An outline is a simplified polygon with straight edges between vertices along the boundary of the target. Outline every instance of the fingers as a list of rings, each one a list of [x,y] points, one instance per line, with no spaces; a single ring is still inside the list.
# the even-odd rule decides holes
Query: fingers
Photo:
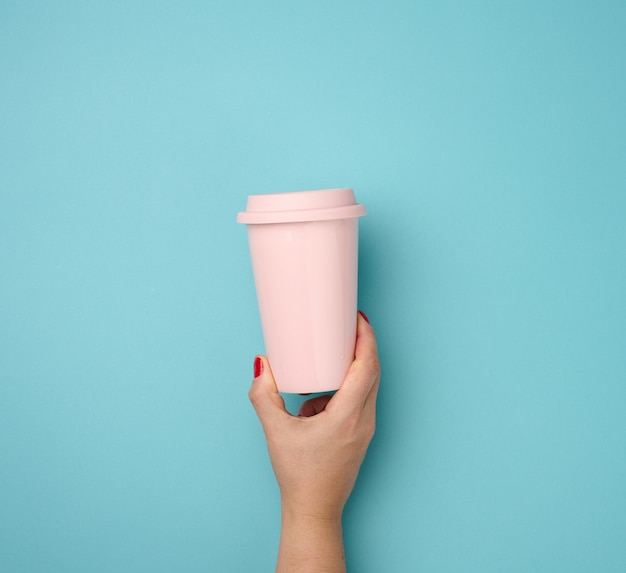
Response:
[[[320,396],[302,403],[298,416],[303,417],[311,417],[325,410],[343,411],[349,414],[357,410],[365,409],[368,415],[375,416],[376,401],[380,377],[380,370],[376,339],[373,328],[360,312],[357,316],[357,331],[355,351],[355,357],[340,388],[332,398],[328,395]],[[278,392],[269,362],[265,356],[257,356],[255,360],[255,377],[249,392],[249,397],[266,432],[270,424],[291,416],[287,411],[283,400]]]
[[[351,365],[341,386],[333,400],[332,408],[344,408],[350,410],[357,408],[363,408],[366,404],[375,403],[380,376],[380,369],[375,335],[373,329],[359,312],[357,319],[357,335],[355,353],[355,359]]]
[[[322,395],[306,401],[301,404],[298,414],[299,417],[310,417],[315,415],[323,411],[326,407],[332,397],[331,395]]]
[[[248,395],[251,402],[264,428],[274,419],[287,414],[284,402],[278,392],[269,362],[265,356],[257,356],[255,359],[255,377],[250,388]]]
[[[369,361],[370,365],[374,370],[378,370],[378,360],[377,345],[374,331],[368,320],[365,319],[363,314],[359,312],[357,315],[357,334],[355,352],[355,358],[358,360]]]

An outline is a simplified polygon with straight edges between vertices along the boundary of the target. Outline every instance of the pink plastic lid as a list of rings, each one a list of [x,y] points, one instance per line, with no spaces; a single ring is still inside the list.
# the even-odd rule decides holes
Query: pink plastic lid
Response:
[[[238,213],[236,222],[246,224],[264,224],[315,221],[360,217],[366,214],[365,206],[357,203],[352,189],[348,188],[253,195],[248,196],[246,211]]]

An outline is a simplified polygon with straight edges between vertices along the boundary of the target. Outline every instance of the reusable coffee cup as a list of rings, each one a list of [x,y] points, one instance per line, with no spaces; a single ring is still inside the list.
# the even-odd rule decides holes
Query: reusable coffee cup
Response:
[[[333,189],[248,196],[246,211],[238,213],[237,222],[247,225],[251,258],[266,351],[279,391],[289,393],[310,393],[334,390],[339,388],[353,359],[355,350],[358,271],[358,218],[366,214],[365,205],[357,204],[352,188]]]

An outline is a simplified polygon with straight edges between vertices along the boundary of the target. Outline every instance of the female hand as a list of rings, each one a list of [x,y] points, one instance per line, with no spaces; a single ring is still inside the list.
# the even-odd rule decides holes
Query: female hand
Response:
[[[323,571],[344,570],[333,566],[323,568],[319,560],[321,552],[328,558],[329,548],[335,547],[335,553],[343,559],[343,545],[341,539],[341,516],[346,502],[352,490],[367,449],[375,430],[376,400],[380,377],[380,370],[374,333],[367,320],[360,313],[357,317],[357,336],[355,358],[339,390],[332,396],[320,396],[303,403],[298,416],[289,414],[277,389],[267,358],[259,356],[255,361],[255,378],[250,389],[249,396],[263,427],[273,468],[280,488],[283,520],[279,558],[279,571],[283,562],[286,571],[306,570],[307,554],[315,558],[310,570]],[[296,563],[286,560],[289,554],[299,558],[303,568],[298,569]]]

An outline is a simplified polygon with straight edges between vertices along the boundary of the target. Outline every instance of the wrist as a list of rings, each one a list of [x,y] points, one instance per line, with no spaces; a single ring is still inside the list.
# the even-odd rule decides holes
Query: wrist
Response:
[[[342,509],[317,508],[311,509],[304,507],[297,507],[287,504],[282,504],[281,509],[282,523],[295,524],[301,527],[320,529],[341,526],[342,518]]]
[[[343,541],[341,512],[324,514],[307,512],[301,508],[294,508],[283,505],[279,555],[276,573],[345,573],[346,568]]]
[[[308,495],[302,495],[301,491],[299,495],[285,495],[285,492],[281,492],[281,512],[283,520],[295,521],[304,524],[308,524],[321,526],[341,523],[342,516],[345,503],[336,495],[329,495],[330,491],[324,495],[320,493],[315,493]]]

